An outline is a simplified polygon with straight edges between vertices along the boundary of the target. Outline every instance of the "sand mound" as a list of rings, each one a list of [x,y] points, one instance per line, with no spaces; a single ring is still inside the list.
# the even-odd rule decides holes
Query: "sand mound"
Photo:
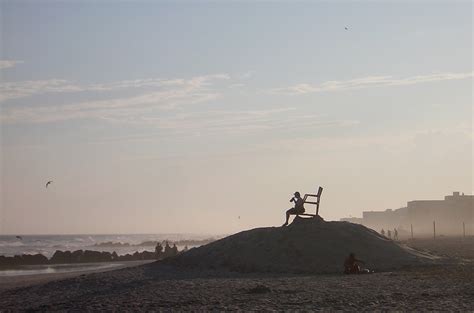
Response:
[[[418,254],[414,251],[401,246],[371,230],[361,225],[344,222],[326,222],[321,219],[305,219],[297,217],[289,227],[278,227],[260,228],[241,232],[203,246],[195,248],[166,261],[165,263],[181,266],[211,269],[224,269],[241,272],[311,273],[329,273],[342,272],[344,260],[350,252],[354,252],[357,258],[365,261],[368,268],[378,271],[394,269],[409,265],[418,265],[430,261],[429,257]]]

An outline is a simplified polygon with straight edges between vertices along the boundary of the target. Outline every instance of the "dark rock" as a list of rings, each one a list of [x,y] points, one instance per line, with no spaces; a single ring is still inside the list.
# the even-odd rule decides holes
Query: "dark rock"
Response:
[[[72,251],[71,257],[71,261],[73,261],[75,263],[79,263],[83,262],[83,257],[84,251],[82,250],[77,250],[73,252]]]
[[[26,254],[21,256],[21,265],[39,265],[48,264],[49,262],[48,258],[41,254],[37,254],[33,255]]]
[[[22,255],[16,255],[12,257],[0,256],[0,268],[12,268],[24,265],[37,265],[48,264],[49,262],[47,258],[41,254],[29,255],[31,254],[26,254]]]
[[[133,257],[133,260],[141,260],[141,254],[139,252],[135,252],[132,257]]]
[[[107,262],[112,261],[112,254],[109,252],[102,252],[89,250],[85,250],[83,256],[83,262]]]
[[[9,268],[14,266],[14,258],[12,257],[0,256],[0,268]]]
[[[142,260],[152,260],[156,258],[156,254],[152,252],[147,251],[143,251],[141,254],[142,256]]]
[[[121,261],[132,261],[134,260],[132,255],[128,254],[124,255],[122,255],[117,258]]]
[[[62,264],[79,263],[102,262],[108,262],[113,260],[113,255],[109,252],[103,252],[88,250],[85,251],[81,250],[77,250],[73,252],[69,251],[61,251],[57,250],[54,254],[49,263],[56,264]]]
[[[115,251],[112,253],[112,260],[114,261],[119,259],[119,257]]]
[[[60,264],[77,263],[72,261],[72,253],[69,251],[64,251],[57,250],[55,252],[50,260],[50,263],[55,264]]]

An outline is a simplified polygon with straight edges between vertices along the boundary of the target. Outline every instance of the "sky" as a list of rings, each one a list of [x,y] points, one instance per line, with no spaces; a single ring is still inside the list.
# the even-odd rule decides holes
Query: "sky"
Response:
[[[227,234],[256,227],[281,226],[293,192],[314,193],[323,185],[320,214],[326,220],[361,216],[362,211],[396,209],[415,199],[441,199],[455,190],[472,195],[473,159],[473,63],[472,1],[304,1],[293,3],[282,1],[251,2],[247,1],[12,1],[0,0],[0,234],[163,233]],[[307,204],[306,210],[312,212],[315,208]],[[44,183],[54,181],[46,190]]]

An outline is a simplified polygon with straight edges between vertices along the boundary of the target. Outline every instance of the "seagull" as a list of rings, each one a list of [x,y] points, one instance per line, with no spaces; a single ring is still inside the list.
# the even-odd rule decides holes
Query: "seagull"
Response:
[[[48,186],[54,181],[48,181],[46,184],[46,188],[48,188]]]
[[[346,26],[345,29],[346,30],[350,29]]]

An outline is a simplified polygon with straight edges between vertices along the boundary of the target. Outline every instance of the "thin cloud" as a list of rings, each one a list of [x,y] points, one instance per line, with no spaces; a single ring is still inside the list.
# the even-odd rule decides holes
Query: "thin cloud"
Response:
[[[13,108],[3,111],[0,117],[0,121],[7,123],[44,123],[67,120],[78,119],[98,119],[121,120],[125,122],[137,116],[141,116],[157,110],[169,110],[181,105],[192,104],[212,100],[217,98],[219,94],[210,92],[191,90],[172,90],[166,91],[149,93],[127,98],[121,98],[105,100],[81,102],[76,104],[55,106],[35,107]]]
[[[244,80],[252,78],[255,74],[255,72],[253,71],[248,71],[240,75],[238,75],[238,77],[239,79]]]
[[[143,92],[133,96],[100,100],[85,101],[68,104],[57,105],[25,106],[13,106],[7,107],[1,112],[0,119],[3,123],[43,123],[75,119],[103,119],[113,121],[124,121],[133,120],[140,116],[155,115],[161,111],[176,109],[179,106],[210,101],[218,98],[221,94],[215,90],[212,85],[215,80],[228,79],[227,75],[220,74],[218,75],[200,76],[189,79],[165,80],[160,81],[156,86],[160,86],[159,90]],[[122,88],[132,88],[149,87],[156,83],[150,80],[125,81],[102,85],[91,85],[84,87],[69,84],[61,79],[56,81],[48,81],[44,84],[37,81],[33,84],[26,84],[22,91],[33,95],[41,86],[49,92],[67,92],[89,90],[114,90]]]
[[[37,95],[51,93],[91,92],[95,92],[112,91],[124,89],[157,88],[176,88],[189,86],[200,87],[209,86],[214,80],[227,80],[231,78],[226,74],[215,74],[211,75],[199,76],[188,79],[167,79],[153,78],[147,79],[127,80],[101,84],[94,84],[82,85],[66,80],[60,79],[38,80],[32,81],[6,82],[0,83],[0,102]]]
[[[415,154],[422,155],[426,153],[426,145],[430,146],[436,152],[447,155],[451,153],[452,149],[437,149],[436,147],[443,146],[445,147],[452,146],[452,142],[463,143],[462,145],[468,149],[472,146],[474,139],[471,129],[471,125],[467,124],[461,124],[453,127],[433,129],[414,129],[393,133],[377,134],[361,136],[357,135],[351,136],[336,136],[312,138],[277,139],[268,142],[261,145],[262,149],[267,149],[271,151],[286,151],[294,153],[309,153],[309,154],[321,152],[320,147],[324,147],[324,151],[329,152],[335,152],[341,154],[347,153],[347,151],[364,151],[376,147],[381,151],[387,152],[393,155],[401,155],[406,156],[408,151],[414,151],[417,149],[424,152]],[[438,143],[444,141],[444,145]]]
[[[147,135],[130,138],[114,138],[109,140],[116,141],[127,140],[138,141],[147,141],[159,137],[163,137],[163,134],[171,135],[175,138],[187,138],[195,136],[218,135],[251,135],[266,132],[280,131],[286,133],[307,129],[317,129],[331,127],[352,127],[358,125],[359,121],[347,120],[329,120],[323,115],[310,115],[301,113],[295,108],[291,107],[283,108],[260,110],[190,112],[179,113],[171,116],[138,116],[132,117],[128,116],[127,122],[138,125],[147,126]],[[123,118],[115,121],[124,123]],[[150,129],[154,130],[155,134],[150,134]]]
[[[275,94],[288,95],[300,95],[312,93],[328,92],[332,92],[348,90],[372,88],[392,86],[405,86],[433,82],[468,79],[473,77],[474,72],[466,72],[462,73],[440,73],[425,75],[420,75],[402,78],[395,78],[392,76],[371,76],[342,81],[328,81],[321,84],[315,84],[303,83],[281,88],[271,89],[270,92]]]
[[[6,82],[0,83],[0,103],[8,100],[32,96],[37,94],[54,93],[75,92],[84,90],[83,88],[77,85],[75,85],[65,80],[55,79],[48,80],[25,81],[17,82]]]
[[[24,61],[16,60],[0,60],[0,70],[14,67],[18,64],[24,63],[22,62]]]

